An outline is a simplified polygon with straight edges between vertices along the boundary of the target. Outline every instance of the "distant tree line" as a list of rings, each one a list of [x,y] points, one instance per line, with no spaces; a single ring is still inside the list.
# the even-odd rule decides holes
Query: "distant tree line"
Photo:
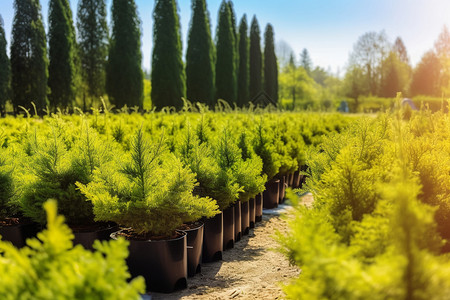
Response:
[[[394,43],[390,43],[384,31],[379,33],[369,32],[359,37],[350,56],[348,68],[345,79],[345,92],[348,97],[356,99],[361,96],[395,97],[397,92],[402,92],[406,96],[411,97],[420,95],[447,98],[450,94],[450,35],[448,29],[444,27],[433,48],[424,54],[418,64],[413,68],[410,62],[407,50],[401,38],[397,37]]]
[[[111,15],[111,27],[107,23],[106,0],[78,0],[76,24],[74,22],[69,0],[49,0],[48,33],[44,28],[39,0],[15,0],[10,53],[8,58],[3,20],[0,15],[0,112],[4,115],[8,99],[17,114],[22,108],[30,109],[33,102],[39,114],[58,109],[73,109],[74,105],[81,106],[85,111],[98,104],[104,95],[115,108],[130,107],[144,108],[144,88],[148,90],[142,69],[141,36],[141,23],[134,0],[112,0]],[[180,25],[177,0],[156,0],[153,13],[154,18],[152,63],[150,76],[152,105],[158,109],[169,106],[179,109],[183,106],[183,98],[213,107],[219,98],[242,107],[247,106],[252,99],[264,90],[274,101],[278,101],[278,67],[275,52],[273,27],[268,23],[264,36],[264,53],[261,49],[261,35],[257,19],[253,17],[249,35],[246,15],[242,16],[238,28],[232,1],[223,0],[220,6],[215,41],[212,40],[210,20],[205,0],[192,0],[192,18],[189,29],[186,56],[183,62]]]
[[[406,47],[402,39],[398,36],[392,44],[385,32],[368,32],[360,36],[355,44],[349,58],[344,76],[337,74],[314,65],[307,49],[303,49],[297,60],[290,45],[282,40],[278,42],[276,51],[280,67],[279,85],[280,107],[294,109],[335,110],[344,98],[352,103],[352,111],[358,111],[364,107],[364,102],[368,99],[383,101],[395,98],[398,92],[402,93],[403,97],[415,97],[423,99],[434,98],[448,99],[450,95],[450,35],[448,28],[444,26],[432,49],[425,53],[414,68],[411,63]]]

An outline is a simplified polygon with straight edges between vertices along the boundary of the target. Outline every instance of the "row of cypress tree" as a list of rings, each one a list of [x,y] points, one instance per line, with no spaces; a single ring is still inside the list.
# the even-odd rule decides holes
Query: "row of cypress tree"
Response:
[[[264,90],[272,100],[278,101],[278,68],[275,53],[273,27],[268,23],[265,32],[264,61],[262,56],[260,30],[256,16],[253,17],[249,37],[247,18],[245,13],[240,21],[239,28],[236,27],[236,18],[232,1],[223,0],[220,6],[215,40],[214,44],[211,36],[209,15],[205,0],[192,0],[192,17],[189,29],[186,57],[186,67],[183,66],[180,27],[176,0],[157,0],[154,12],[154,48],[152,58],[152,91],[151,96],[153,105],[157,107],[172,106],[178,108],[182,106],[181,98],[186,97],[191,101],[206,103],[211,107],[215,105],[217,99],[222,99],[230,103],[235,103],[239,106],[246,106],[256,96]]]
[[[15,12],[12,29],[12,36],[9,60],[6,51],[6,42],[3,22],[0,16],[0,112],[4,114],[7,99],[11,100],[15,114],[22,107],[29,108],[32,101],[35,105],[38,113],[42,113],[49,105],[54,109],[72,107],[77,96],[83,100],[83,109],[87,110],[97,100],[107,92],[111,103],[120,108],[125,105],[142,107],[143,97],[143,73],[141,65],[140,22],[134,0],[112,0],[112,33],[109,37],[105,0],[79,0],[77,11],[77,33],[74,24],[69,0],[49,0],[48,35],[44,28],[39,0],[14,0]]]
[[[16,112],[22,107],[29,108],[32,101],[41,114],[49,104],[53,109],[71,107],[77,98],[82,99],[85,111],[97,100],[107,92],[111,104],[119,108],[125,106],[143,108],[143,80],[141,44],[141,23],[134,0],[112,0],[112,30],[110,36],[106,19],[106,0],[78,0],[76,32],[69,0],[49,0],[48,36],[45,32],[39,0],[14,0],[15,11],[9,60],[6,51],[6,42],[3,22],[0,16],[0,111],[4,114],[6,101],[10,99]],[[238,33],[232,1],[223,1],[220,7],[215,45],[211,37],[209,16],[205,0],[192,0],[193,16],[190,24],[185,67],[181,56],[182,50],[180,26],[176,0],[156,0],[154,12],[154,46],[152,58],[152,103],[159,109],[166,106],[181,107],[183,97],[213,106],[218,98],[244,106],[257,94],[264,89],[272,99],[277,100],[277,64],[274,50],[273,29],[270,24],[266,26],[265,41],[264,78],[259,26],[255,16],[252,21],[249,43],[246,15],[242,16]]]

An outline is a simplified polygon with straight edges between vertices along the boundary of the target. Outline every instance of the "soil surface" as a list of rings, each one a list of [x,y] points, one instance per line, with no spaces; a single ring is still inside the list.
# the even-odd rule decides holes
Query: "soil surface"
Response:
[[[157,299],[211,299],[215,300],[224,299],[278,299],[283,298],[284,294],[281,287],[285,283],[298,276],[300,271],[296,266],[290,266],[286,258],[275,250],[279,246],[273,237],[277,230],[282,233],[287,231],[287,226],[285,221],[275,214],[268,215],[264,213],[262,222],[256,224],[256,228],[250,230],[249,235],[244,236],[240,241],[236,243],[234,248],[223,252],[223,260],[218,262],[202,264],[202,273],[188,279],[188,289],[169,294],[150,293],[152,300]],[[313,201],[309,194],[303,197],[306,206]],[[284,209],[288,214],[290,209]]]

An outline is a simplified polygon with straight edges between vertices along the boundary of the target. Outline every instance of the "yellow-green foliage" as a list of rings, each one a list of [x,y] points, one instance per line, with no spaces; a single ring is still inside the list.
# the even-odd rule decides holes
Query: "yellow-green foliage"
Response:
[[[45,204],[45,209],[47,213],[47,229],[38,234],[38,239],[34,238],[27,241],[27,246],[21,249],[17,249],[8,242],[0,241],[0,298],[7,300],[21,299],[25,300],[52,299],[136,299],[140,299],[140,293],[145,293],[145,283],[142,277],[135,278],[130,283],[126,281],[130,278],[124,258],[128,256],[128,242],[123,239],[107,242],[96,241],[94,245],[95,252],[87,251],[81,246],[73,247],[72,242],[73,236],[71,231],[64,223],[64,218],[57,215],[56,202],[50,201]]]
[[[410,121],[404,121],[401,114],[358,121],[342,135],[331,135],[316,154],[310,154],[307,163],[312,168],[306,189],[313,192],[315,199],[314,207],[310,209],[296,205],[295,212],[289,221],[290,232],[285,236],[280,236],[281,249],[302,271],[301,276],[284,288],[289,299],[447,299],[450,292],[448,277],[450,273],[450,262],[447,255],[441,253],[448,250],[443,241],[448,231],[448,161],[449,117],[442,114],[432,115],[428,112],[413,113]]]
[[[93,204],[96,221],[112,221],[131,228],[139,234],[146,233],[168,236],[172,235],[177,227],[181,226],[185,222],[195,221],[204,216],[211,217],[218,213],[216,202],[209,198],[201,198],[191,195],[196,183],[195,175],[191,172],[172,154],[166,153],[162,139],[151,146],[148,137],[144,136],[143,130],[139,129],[135,135],[130,153],[120,154],[121,161],[106,163],[94,171],[94,177],[92,182],[86,185],[78,184],[79,188]]]

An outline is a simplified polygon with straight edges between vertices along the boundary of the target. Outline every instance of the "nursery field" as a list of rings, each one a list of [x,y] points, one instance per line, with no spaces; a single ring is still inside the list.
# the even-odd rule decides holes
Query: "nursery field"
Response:
[[[233,111],[131,114],[101,111],[85,114],[0,119],[0,236],[0,299],[137,299],[143,294],[191,299],[214,297],[218,299],[254,297],[304,299],[445,299],[450,293],[449,277],[450,195],[450,119],[443,111],[396,111],[376,116],[306,113],[258,112]],[[286,201],[292,207],[284,217],[270,217],[262,212]],[[297,195],[310,192],[314,200],[304,206]]]

